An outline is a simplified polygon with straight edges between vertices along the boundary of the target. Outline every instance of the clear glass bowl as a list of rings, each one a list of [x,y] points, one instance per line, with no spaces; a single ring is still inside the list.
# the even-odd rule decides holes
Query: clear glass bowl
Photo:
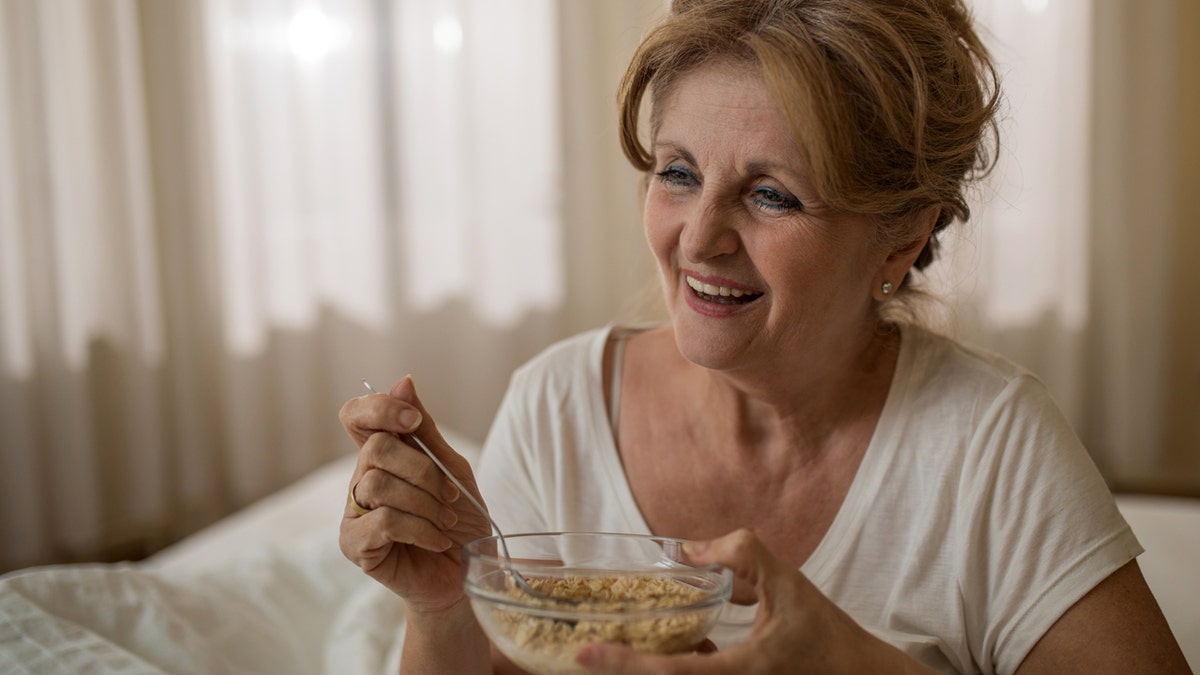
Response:
[[[584,601],[576,606],[538,599],[520,591],[508,575],[496,536],[475,540],[464,547],[464,586],[475,614],[488,637],[511,661],[534,674],[549,675],[585,672],[574,663],[577,648],[591,642],[620,642],[640,651],[659,653],[687,652],[705,639],[731,595],[732,572],[719,566],[694,566],[688,563],[682,540],[630,534],[565,532],[509,535],[505,537],[514,567],[539,591]]]

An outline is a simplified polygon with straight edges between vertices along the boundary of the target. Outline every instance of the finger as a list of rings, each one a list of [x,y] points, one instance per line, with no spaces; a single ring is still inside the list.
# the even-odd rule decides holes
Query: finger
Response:
[[[421,424],[422,411],[408,402],[382,394],[369,394],[348,400],[339,411],[339,420],[346,432],[359,448],[374,432],[383,431],[395,434],[408,433]]]
[[[707,542],[690,542],[685,545],[685,550],[693,562],[699,564],[718,564],[730,568],[735,577],[755,587],[760,600],[768,595],[773,585],[787,574],[794,572],[792,568],[774,556],[758,538],[749,530],[744,528]]]
[[[347,558],[364,569],[379,562],[381,552],[386,552],[395,544],[409,545],[436,553],[444,552],[453,546],[454,542],[440,530],[424,519],[386,507],[380,507],[359,517],[344,519],[340,532],[339,543],[343,553]]]
[[[609,674],[654,675],[738,675],[749,672],[763,672],[755,666],[756,655],[747,650],[747,645],[740,645],[729,650],[718,651],[716,645],[709,642],[708,649],[689,654],[656,655],[636,651],[625,645],[613,643],[596,643],[585,645],[576,653],[576,662],[590,672]]]
[[[361,506],[369,510],[386,507],[422,518],[443,530],[452,529],[457,523],[459,518],[456,512],[427,491],[389,472],[376,468],[372,468],[362,475],[358,482],[351,487],[353,499]]]
[[[411,433],[419,438],[432,453],[466,486],[472,489],[475,496],[479,497],[471,465],[466,459],[452,448],[442,435],[435,420],[422,403],[416,391],[415,384],[411,375],[407,375],[394,384],[389,391],[389,395],[414,407],[422,416],[422,421]]]
[[[390,396],[411,406],[421,414],[422,419],[419,425],[409,431],[419,437],[441,461],[449,466],[448,461],[466,460],[452,449],[441,434],[436,421],[422,403],[416,391],[415,384],[411,375],[407,375],[394,383],[389,392]]]
[[[687,657],[676,656],[670,657],[640,653],[624,645],[608,643],[598,643],[583,646],[576,654],[576,662],[591,673],[619,675],[670,675],[674,673],[699,673],[703,671]]]
[[[745,653],[739,658],[730,658],[731,652],[718,652],[716,646],[710,642],[708,650],[690,654],[661,655],[638,652],[625,645],[613,643],[597,643],[585,645],[576,653],[576,662],[590,672],[607,674],[638,675],[665,675],[680,674],[697,675],[729,673],[742,673],[747,672],[749,661]]]
[[[452,482],[424,452],[405,443],[389,433],[377,432],[362,446],[353,481],[361,481],[372,469],[378,469],[425,491],[446,504],[451,504],[458,500],[459,492]],[[363,506],[371,505],[360,501]]]

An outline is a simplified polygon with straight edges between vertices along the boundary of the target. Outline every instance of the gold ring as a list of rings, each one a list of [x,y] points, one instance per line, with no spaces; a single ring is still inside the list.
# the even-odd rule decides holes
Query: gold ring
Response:
[[[356,482],[350,489],[348,495],[348,504],[356,516],[361,516],[371,511],[372,509],[365,507],[358,503],[354,496],[355,488],[358,486]]]

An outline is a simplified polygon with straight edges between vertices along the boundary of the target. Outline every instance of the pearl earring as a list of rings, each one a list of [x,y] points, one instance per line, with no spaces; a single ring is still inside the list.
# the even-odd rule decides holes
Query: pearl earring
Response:
[[[889,295],[892,291],[894,287],[893,286],[892,282],[888,281],[883,282],[881,290],[884,295]]]

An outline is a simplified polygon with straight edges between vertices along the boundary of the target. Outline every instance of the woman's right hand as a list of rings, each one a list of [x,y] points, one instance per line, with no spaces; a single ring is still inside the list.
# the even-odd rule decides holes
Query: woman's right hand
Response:
[[[482,504],[470,464],[447,444],[420,401],[409,376],[395,383],[388,394],[372,394],[349,400],[338,413],[342,425],[359,448],[358,461],[349,484],[349,497],[368,510],[360,514],[348,498],[340,530],[340,548],[346,557],[406,601],[410,611],[437,612],[451,608],[463,599],[461,576],[461,547],[471,540],[491,534],[489,522],[422,451],[399,440],[398,434],[415,434]]]

